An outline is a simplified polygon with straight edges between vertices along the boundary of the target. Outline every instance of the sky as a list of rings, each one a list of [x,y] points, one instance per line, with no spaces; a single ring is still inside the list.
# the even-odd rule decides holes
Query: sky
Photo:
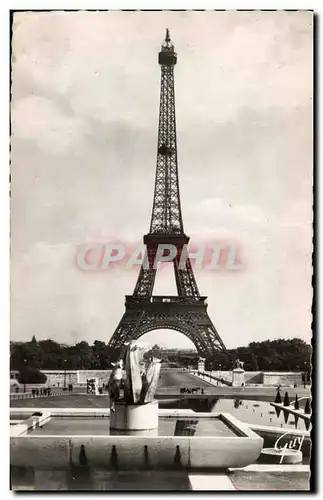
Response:
[[[208,295],[208,312],[226,347],[230,348],[268,339],[298,337],[311,342],[312,264],[312,63],[312,13],[308,12],[113,12],[43,12],[15,13],[12,44],[11,231],[11,340],[50,339],[70,344],[79,341],[109,340],[124,312],[124,296],[133,292],[139,269],[125,269],[124,264],[95,272],[81,270],[76,264],[76,255],[83,244],[121,242],[131,247],[140,242],[149,229],[155,176],[160,82],[158,52],[168,27],[178,55],[175,83],[179,173],[184,228],[194,246],[230,241],[240,248],[241,271],[196,269],[195,274],[201,295]],[[143,340],[171,347],[192,347],[191,342],[181,333],[157,330],[144,336]],[[165,266],[157,276],[154,294],[175,294],[173,270]]]

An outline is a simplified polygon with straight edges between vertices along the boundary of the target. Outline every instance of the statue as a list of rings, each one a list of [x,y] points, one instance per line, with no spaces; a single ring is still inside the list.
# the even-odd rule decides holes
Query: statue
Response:
[[[154,395],[157,387],[161,365],[161,360],[153,356],[149,345],[132,341],[126,345],[124,357],[124,364],[122,359],[113,364],[113,368],[108,385],[111,404],[111,411],[115,411],[115,403],[120,401],[120,389],[122,382],[124,382],[124,402],[129,405],[138,404],[145,404],[153,401]],[[125,371],[125,379],[123,379],[123,364]]]
[[[111,403],[110,406],[111,411],[115,411],[115,403],[119,400],[120,396],[120,391],[123,375],[122,376],[123,360],[121,359],[116,363],[112,363],[113,367],[108,383],[108,389]]]
[[[238,359],[235,362],[235,368],[233,368],[232,373],[232,387],[244,387],[245,385],[245,373],[243,368],[244,362],[243,362]]]
[[[124,395],[124,399],[127,404],[144,404],[152,401],[157,387],[161,365],[161,360],[155,357],[153,357],[149,345],[133,341],[127,346],[125,360],[125,369],[126,375]]]
[[[244,362],[243,362],[238,359],[237,359],[235,363],[236,363],[236,368],[243,369]]]

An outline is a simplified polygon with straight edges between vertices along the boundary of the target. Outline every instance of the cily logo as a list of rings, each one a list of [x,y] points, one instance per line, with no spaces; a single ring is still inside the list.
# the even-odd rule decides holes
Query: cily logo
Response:
[[[107,244],[97,243],[90,243],[82,245],[77,249],[76,258],[76,266],[83,271],[104,271],[120,266],[127,270],[134,268],[142,267],[145,269],[159,269],[165,264],[177,260],[179,270],[184,270],[189,260],[193,267],[198,270],[217,271],[242,271],[245,267],[242,262],[241,257],[241,250],[239,246],[221,242],[190,249],[186,244],[179,250],[175,245],[169,244],[159,244],[157,249],[147,251],[146,245],[142,244],[131,247],[121,243],[111,243]]]

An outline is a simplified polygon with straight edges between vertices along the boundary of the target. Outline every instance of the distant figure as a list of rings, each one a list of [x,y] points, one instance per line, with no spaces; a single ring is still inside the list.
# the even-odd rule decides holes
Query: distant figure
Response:
[[[60,384],[61,383],[57,382],[57,386],[59,389]]]
[[[202,395],[204,395],[204,388],[202,388],[201,391]]]
[[[307,375],[306,373],[302,373],[302,381],[304,389],[306,388]]]
[[[15,390],[16,393],[20,392],[19,391],[19,387],[16,387]]]
[[[32,392],[32,397],[36,397],[35,396],[36,391],[33,387]]]

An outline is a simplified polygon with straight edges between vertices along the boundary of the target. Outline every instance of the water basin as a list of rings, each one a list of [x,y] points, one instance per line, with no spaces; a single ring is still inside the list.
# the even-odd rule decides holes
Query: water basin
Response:
[[[211,414],[226,413],[230,414],[239,420],[249,424],[261,425],[266,426],[283,428],[287,430],[290,429],[307,430],[304,421],[300,418],[296,423],[294,416],[290,415],[286,423],[285,420],[283,410],[277,415],[275,410],[272,405],[268,402],[257,400],[210,397],[206,398],[200,397],[195,399],[185,397],[169,400],[159,400],[159,407],[166,409],[190,409],[197,413],[202,412],[208,412]],[[299,400],[300,408],[304,408],[306,400],[306,398]]]
[[[220,416],[212,417],[199,417],[198,415],[190,417],[159,417],[158,436],[194,436],[198,437],[205,436],[215,436],[230,437],[240,435],[239,431],[228,425]],[[38,435],[106,435],[110,435],[110,417],[106,416],[94,418],[92,417],[66,417],[60,416],[58,417],[52,417],[44,426],[29,430],[27,434]]]

